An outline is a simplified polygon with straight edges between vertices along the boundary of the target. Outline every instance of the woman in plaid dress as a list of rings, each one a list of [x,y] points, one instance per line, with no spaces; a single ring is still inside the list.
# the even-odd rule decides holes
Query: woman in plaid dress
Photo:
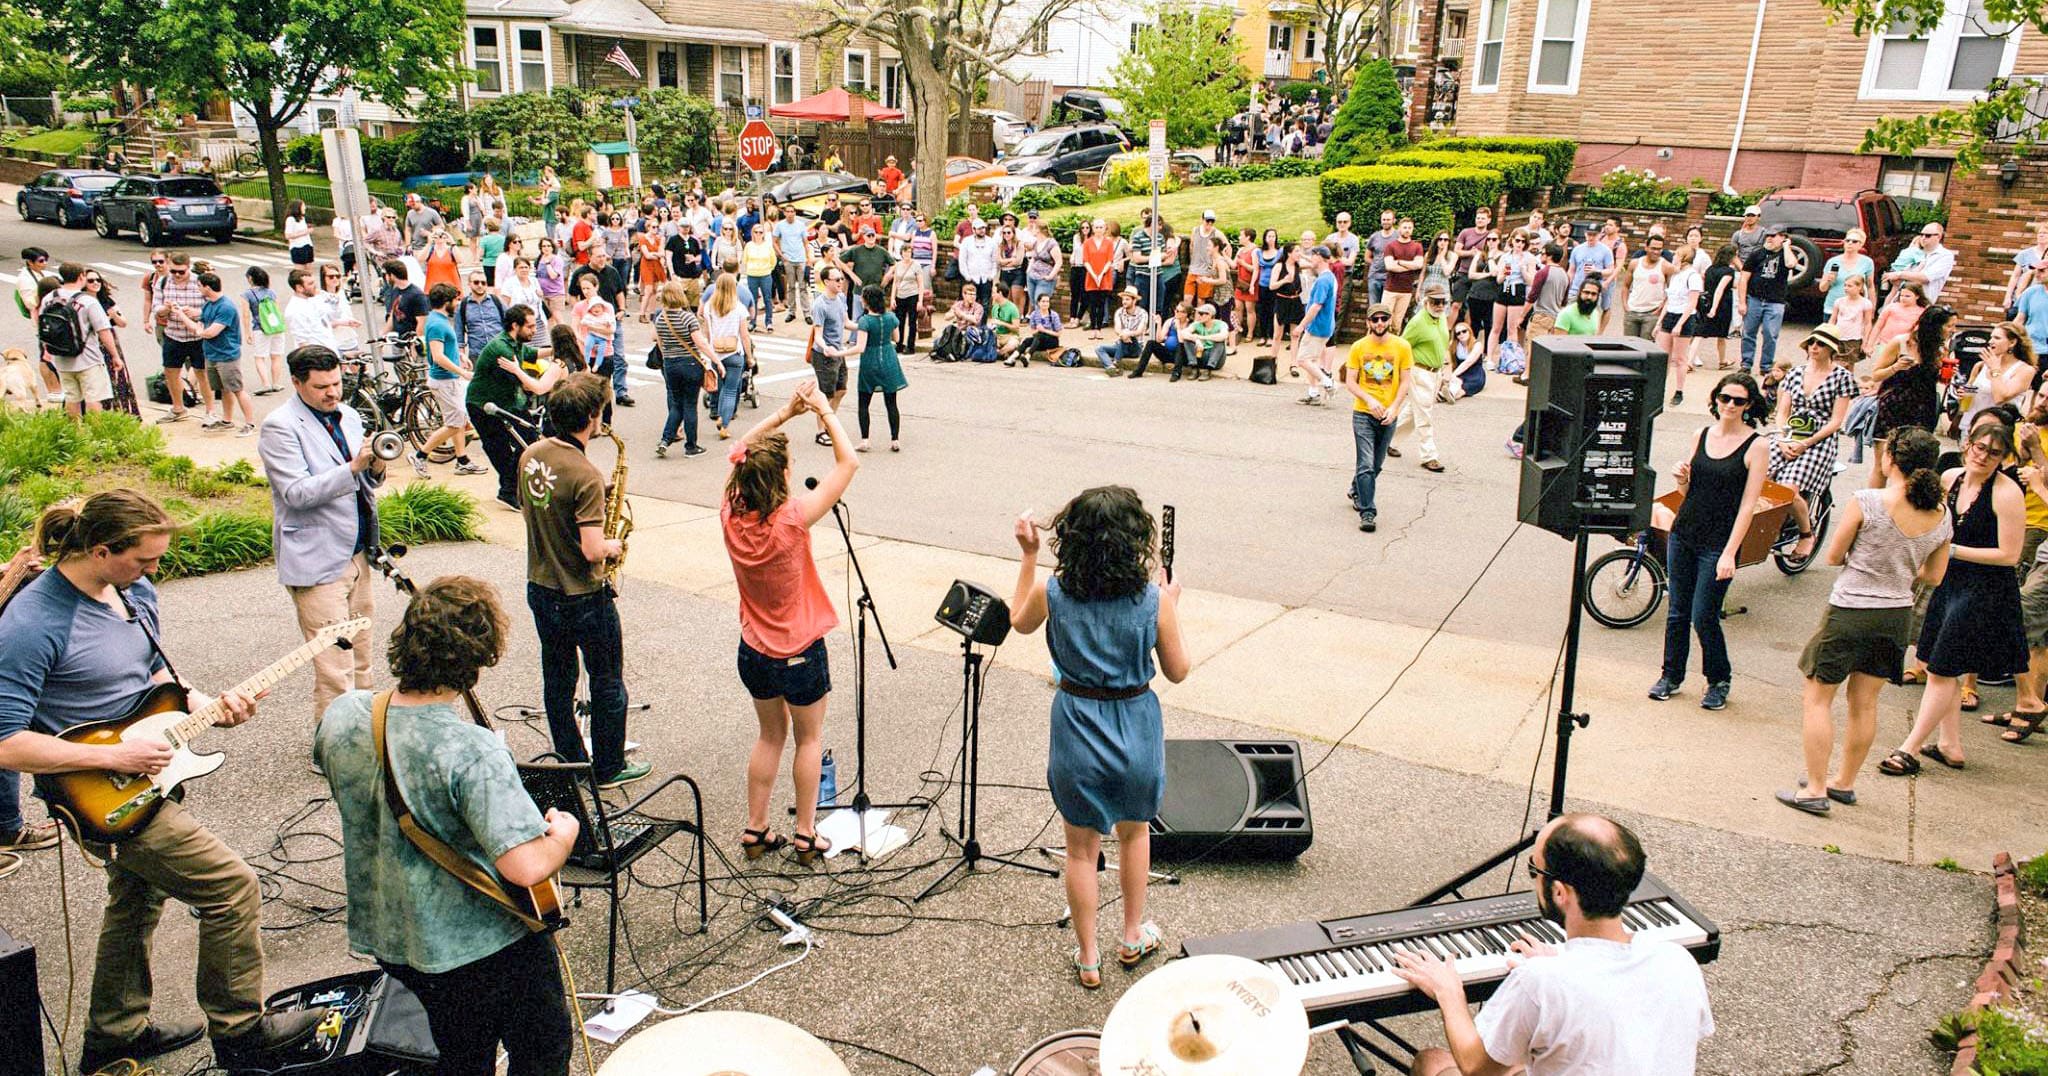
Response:
[[[1845,423],[1850,403],[1860,392],[1852,371],[1837,362],[1842,343],[1833,325],[1823,323],[1807,336],[1802,345],[1808,361],[1790,371],[1779,388],[1776,421],[1785,433],[1772,447],[1771,479],[1796,490],[1795,510],[1801,535],[1795,555],[1810,556],[1816,541],[1811,506],[1831,485],[1837,450],[1837,433]]]

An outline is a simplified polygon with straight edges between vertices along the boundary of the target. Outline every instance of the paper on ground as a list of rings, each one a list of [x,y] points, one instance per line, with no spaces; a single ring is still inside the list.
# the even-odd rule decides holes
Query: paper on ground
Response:
[[[594,757],[594,750],[590,736],[586,735],[582,739],[586,750],[586,757]],[[637,741],[627,740],[623,751],[627,753],[636,752],[642,745]]]
[[[885,856],[908,843],[909,833],[901,827],[889,825],[890,811],[870,808],[865,814],[866,826],[867,854],[870,859]],[[818,824],[818,833],[831,841],[832,847],[826,854],[827,859],[835,858],[841,853],[861,846],[861,815],[851,810],[836,810]]]
[[[637,990],[627,992],[616,998],[609,1010],[601,1009],[584,1022],[584,1030],[591,1037],[609,1045],[617,1043],[621,1037],[644,1019],[656,1006],[657,998]]]

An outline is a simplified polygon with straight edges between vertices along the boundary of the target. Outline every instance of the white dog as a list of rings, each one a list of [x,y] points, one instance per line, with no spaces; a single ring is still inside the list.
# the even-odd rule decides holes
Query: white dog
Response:
[[[25,352],[18,348],[9,348],[0,353],[0,400],[9,408],[34,412],[43,408],[44,400],[40,372]]]

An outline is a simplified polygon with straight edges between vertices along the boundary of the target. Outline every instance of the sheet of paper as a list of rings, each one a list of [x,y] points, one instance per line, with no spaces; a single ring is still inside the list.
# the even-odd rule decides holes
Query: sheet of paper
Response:
[[[843,852],[861,847],[862,841],[862,814],[849,810],[837,810],[818,824],[818,832],[832,843],[832,847],[826,854],[827,859],[835,858]],[[867,854],[871,859],[884,856],[907,843],[909,836],[906,830],[889,824],[890,811],[870,808],[865,814]]]
[[[641,745],[638,741],[627,740],[623,751],[630,753],[638,750]],[[582,738],[586,748],[586,755],[594,757],[594,750],[590,736],[586,735]]]
[[[584,1022],[584,1031],[592,1038],[607,1044],[615,1044],[629,1031],[642,1021],[656,1006],[657,998],[639,991],[629,991],[616,998],[609,1010],[600,1009]]]

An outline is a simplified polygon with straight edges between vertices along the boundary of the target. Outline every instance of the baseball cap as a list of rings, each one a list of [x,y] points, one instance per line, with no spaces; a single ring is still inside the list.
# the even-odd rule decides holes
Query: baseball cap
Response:
[[[1039,211],[1036,209],[1029,209],[1026,214],[1027,219],[1035,220],[1039,218]]]
[[[1371,304],[1367,312],[1368,319],[1379,316],[1393,317],[1391,307],[1387,304],[1382,302]]]
[[[1743,216],[1760,216],[1760,205],[1752,204],[1744,208]]]
[[[1214,210],[1205,210],[1202,215],[1202,219],[1209,222],[1213,222],[1217,219]]]

